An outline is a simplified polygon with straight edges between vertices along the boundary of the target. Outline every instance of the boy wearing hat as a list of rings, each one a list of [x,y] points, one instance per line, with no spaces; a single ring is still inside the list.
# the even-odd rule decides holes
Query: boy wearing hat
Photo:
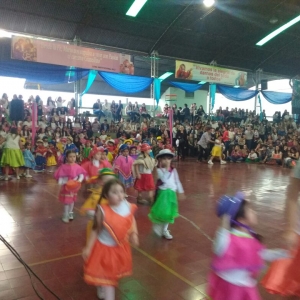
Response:
[[[175,154],[168,149],[163,149],[155,156],[158,161],[157,173],[158,179],[157,185],[158,189],[154,204],[153,205],[150,212],[149,217],[153,225],[153,230],[158,236],[163,237],[169,240],[173,239],[173,237],[170,233],[168,229],[168,225],[174,223],[174,219],[179,216],[178,210],[177,193],[179,193],[182,200],[185,198],[183,188],[179,178],[177,170],[171,167],[171,162]]]

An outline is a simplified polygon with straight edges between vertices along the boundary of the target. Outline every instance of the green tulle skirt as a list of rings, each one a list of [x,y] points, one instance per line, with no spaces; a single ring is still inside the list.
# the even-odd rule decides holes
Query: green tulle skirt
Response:
[[[175,218],[179,216],[178,209],[178,205],[176,192],[175,192],[170,189],[166,189],[168,190],[158,190],[157,195],[157,196],[148,216],[153,223],[174,223]]]
[[[2,166],[6,166],[15,167],[15,168],[24,166],[25,164],[24,158],[21,150],[19,149],[15,149],[5,148],[3,151],[1,159],[1,163],[0,163]]]

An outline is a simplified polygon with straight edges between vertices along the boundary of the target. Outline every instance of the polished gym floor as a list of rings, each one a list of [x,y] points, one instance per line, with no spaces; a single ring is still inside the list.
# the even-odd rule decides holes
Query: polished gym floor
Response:
[[[140,246],[133,249],[133,276],[120,281],[116,299],[129,300],[195,300],[206,299],[205,291],[211,256],[212,239],[219,222],[215,214],[215,202],[223,194],[232,194],[241,189],[253,203],[258,215],[259,223],[257,230],[263,237],[268,247],[282,247],[281,235],[284,221],[283,216],[285,193],[291,171],[277,166],[253,165],[244,164],[210,165],[202,164],[192,160],[173,164],[177,168],[188,199],[179,203],[181,216],[169,227],[174,238],[171,242],[157,237],[151,232],[151,224],[147,217],[149,207],[139,206],[136,216],[140,237]],[[15,248],[22,258],[54,293],[62,300],[76,299],[84,300],[97,299],[95,288],[85,284],[82,278],[83,263],[81,251],[85,243],[86,218],[80,216],[78,211],[86,196],[84,191],[80,192],[76,205],[74,221],[65,225],[61,220],[62,206],[57,199],[59,187],[51,174],[34,174],[32,179],[23,178],[18,181],[14,178],[8,181],[0,181],[0,234]],[[1,241],[0,243],[0,299],[6,300],[17,299],[32,300],[37,299],[26,271]],[[34,278],[34,286],[44,299],[56,299]],[[261,287],[262,300],[282,299],[284,298],[267,294]],[[130,196],[129,201],[134,202],[135,198]]]

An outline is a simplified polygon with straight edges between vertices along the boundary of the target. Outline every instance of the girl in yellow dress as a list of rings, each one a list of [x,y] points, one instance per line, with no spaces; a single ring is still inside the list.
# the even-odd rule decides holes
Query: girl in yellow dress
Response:
[[[215,142],[215,144],[211,152],[211,157],[209,161],[208,160],[208,164],[213,165],[213,162],[212,162],[214,158],[219,158],[220,162],[220,164],[226,164],[226,161],[223,160],[223,150],[224,144],[218,139],[216,139]]]
[[[57,166],[57,152],[55,148],[55,144],[52,140],[52,142],[49,142],[49,147],[47,151],[46,158],[47,171],[48,173],[52,173],[54,170],[55,166]]]
[[[116,174],[111,169],[107,168],[103,168],[99,173],[98,180],[99,187],[88,189],[91,193],[87,200],[86,200],[82,206],[80,211],[82,215],[86,215],[89,219],[89,221],[87,225],[87,239],[88,241],[93,225],[93,221],[95,213],[95,210],[99,201],[102,192],[102,188],[105,183],[112,179],[113,179],[117,178]],[[106,199],[102,199],[100,203],[106,203]]]

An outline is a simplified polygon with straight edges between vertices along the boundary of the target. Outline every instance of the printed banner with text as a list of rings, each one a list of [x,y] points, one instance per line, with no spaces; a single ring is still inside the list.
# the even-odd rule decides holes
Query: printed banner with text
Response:
[[[222,68],[208,65],[204,65],[195,63],[180,61],[176,60],[176,71],[175,78],[182,79],[199,81],[203,81],[213,83],[218,83],[227,85],[238,86],[242,87],[247,85],[247,72],[240,71]]]
[[[57,65],[70,66],[86,69],[91,69],[111,72],[129,74],[134,75],[134,66],[131,60],[131,56],[129,55],[82,47],[65,43],[48,41],[23,37],[17,36],[12,37],[11,58],[20,60],[37,62]]]

